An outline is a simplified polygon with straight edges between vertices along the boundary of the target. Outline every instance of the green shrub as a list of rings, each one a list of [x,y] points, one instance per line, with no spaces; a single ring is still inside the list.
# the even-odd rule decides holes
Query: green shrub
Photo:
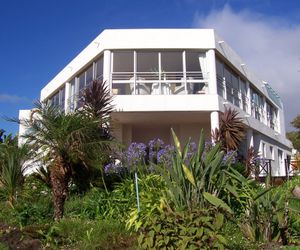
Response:
[[[126,224],[127,228],[132,229],[132,228],[136,231],[140,230],[139,229],[146,220],[155,214],[159,213],[159,207],[161,204],[163,195],[161,193],[166,191],[166,184],[161,176],[155,174],[151,174],[143,177],[139,181],[139,189],[140,209],[139,213],[136,204],[136,200],[132,200],[130,211],[130,215],[126,217]],[[117,192],[121,190],[119,185],[119,188],[114,191]],[[132,190],[132,193],[135,194],[135,190]],[[132,185],[131,189],[135,188]]]
[[[227,239],[228,245],[227,244],[228,249],[240,250],[253,249],[258,249],[258,246],[254,243],[249,242],[244,236],[240,229],[240,228],[237,222],[237,218],[234,219],[236,220],[230,220],[226,221],[226,222],[222,228],[222,232],[223,236]]]
[[[224,249],[227,244],[227,241],[221,233],[221,229],[224,224],[224,215],[215,209],[196,209],[192,211],[184,210],[186,211],[176,212],[167,211],[162,212],[158,215],[154,215],[147,220],[143,226],[143,232],[139,237],[139,244],[141,248],[146,249],[211,249],[213,248]]]
[[[30,177],[25,180],[22,192],[19,195],[18,199],[15,204],[13,208],[6,203],[2,202],[0,205],[1,210],[0,215],[0,221],[4,222],[11,225],[19,225],[24,226],[32,224],[47,223],[51,222],[53,218],[53,208],[51,198],[50,190],[43,184]]]

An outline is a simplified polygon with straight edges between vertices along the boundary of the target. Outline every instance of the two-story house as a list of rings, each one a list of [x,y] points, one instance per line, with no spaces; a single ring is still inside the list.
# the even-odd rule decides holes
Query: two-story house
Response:
[[[219,112],[223,112],[225,107],[233,107],[238,111],[247,128],[247,135],[241,146],[241,152],[245,154],[248,148],[252,146],[260,152],[261,156],[272,160],[273,175],[285,175],[284,161],[291,153],[292,144],[286,138],[285,133],[283,105],[279,96],[272,88],[270,84],[259,79],[250,71],[246,63],[217,35],[213,29],[127,29],[105,30],[95,39],[41,90],[41,101],[50,100],[53,104],[61,106],[67,113],[78,107],[78,94],[83,89],[94,79],[99,78],[106,82],[113,96],[113,103],[115,107],[112,118],[115,137],[124,144],[128,144],[133,141],[140,142],[146,142],[154,138],[161,138],[167,143],[172,143],[170,128],[174,128],[179,138],[184,142],[190,137],[197,141],[201,128],[204,129],[206,137],[210,138],[211,130],[219,126]],[[20,114],[20,118],[28,115],[30,111],[22,110]],[[21,125],[20,134],[24,133],[24,129]]]

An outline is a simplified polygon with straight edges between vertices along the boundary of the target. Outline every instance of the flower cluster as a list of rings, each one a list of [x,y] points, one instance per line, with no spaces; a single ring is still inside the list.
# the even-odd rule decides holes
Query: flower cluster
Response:
[[[116,174],[121,175],[125,170],[125,169],[122,165],[121,161],[120,160],[116,160],[112,163],[110,163],[104,166],[104,173],[107,175]]]
[[[157,163],[160,164],[164,164],[165,166],[170,168],[172,165],[172,158],[174,154],[175,150],[174,146],[168,145],[167,145],[162,148],[162,149],[158,151],[157,156]]]
[[[164,141],[158,138],[156,139],[150,140],[148,144],[149,152],[149,161],[155,163],[159,162],[158,161],[158,152],[162,149],[164,148]]]
[[[125,153],[125,161],[126,165],[128,168],[140,165],[143,165],[145,162],[145,158],[147,154],[146,151],[146,145],[143,143],[138,143],[135,142],[131,143],[128,149]]]
[[[224,156],[223,158],[223,162],[225,162],[229,159],[227,158],[230,158],[229,164],[235,164],[237,161],[237,152],[233,150],[229,150]]]

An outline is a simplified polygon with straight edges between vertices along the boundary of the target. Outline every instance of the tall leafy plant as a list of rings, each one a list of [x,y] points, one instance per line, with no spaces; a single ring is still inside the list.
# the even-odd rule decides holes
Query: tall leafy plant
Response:
[[[174,131],[172,130],[173,138],[176,150],[172,160],[173,163],[170,169],[157,166],[167,184],[168,191],[165,195],[169,207],[173,207],[177,210],[192,210],[198,207],[204,207],[209,204],[221,208],[230,213],[232,213],[232,211],[228,205],[219,198],[222,190],[227,190],[227,176],[225,170],[229,170],[230,160],[230,156],[225,163],[223,160],[224,153],[221,149],[220,144],[213,146],[212,149],[207,152],[204,151],[205,146],[203,132],[201,132],[197,150],[192,156],[187,165],[186,162],[189,142],[181,149],[180,141],[178,139]]]
[[[13,206],[17,198],[18,191],[20,191],[24,181],[24,172],[26,169],[26,161],[30,158],[29,149],[29,145],[24,145],[18,146],[18,138],[16,137],[13,138],[11,135],[5,137],[4,141],[0,145],[0,186],[1,192],[7,200],[10,205]]]
[[[292,197],[290,190],[285,187],[270,187],[270,176],[267,176],[264,186],[260,186],[254,185],[254,180],[250,180],[236,172],[232,177],[238,181],[240,185],[238,192],[241,199],[244,210],[244,213],[239,224],[241,230],[246,238],[254,243],[258,241],[267,245],[274,241],[279,241],[284,245],[288,244],[288,216],[290,212],[295,212],[299,213],[300,201]]]
[[[83,90],[81,95],[79,99],[81,103],[82,109],[76,110],[84,116],[98,120],[98,127],[96,132],[101,139],[107,141],[112,141],[113,139],[111,128],[112,128],[110,116],[113,110],[112,99],[113,97],[110,93],[107,83],[99,79],[94,80]],[[102,150],[100,154],[95,155],[95,161],[99,163],[94,165],[97,167],[92,171],[89,170],[88,172],[86,168],[79,167],[74,179],[77,185],[83,187],[80,189],[86,189],[86,185],[81,185],[85,183],[88,184],[90,183],[85,180],[96,181],[101,175],[102,183],[106,188],[103,172],[103,165],[109,161],[110,157],[113,153],[111,148],[111,144],[109,143],[103,145]]]

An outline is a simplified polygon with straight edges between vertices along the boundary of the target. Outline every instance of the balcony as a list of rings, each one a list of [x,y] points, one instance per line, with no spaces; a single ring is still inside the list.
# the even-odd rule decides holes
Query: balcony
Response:
[[[208,94],[208,73],[204,74],[200,71],[194,71],[190,72],[121,72],[115,72],[111,74],[111,90],[113,95],[178,95],[201,94]]]

